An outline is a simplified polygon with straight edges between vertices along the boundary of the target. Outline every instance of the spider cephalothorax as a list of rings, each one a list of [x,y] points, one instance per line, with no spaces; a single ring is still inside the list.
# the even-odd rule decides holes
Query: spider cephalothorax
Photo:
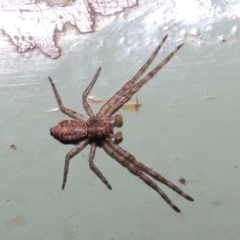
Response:
[[[88,127],[88,138],[92,140],[97,139],[104,139],[108,137],[113,134],[113,126],[111,122],[103,118],[98,116],[94,116],[89,118],[86,123]]]
[[[95,116],[87,101],[87,97],[97,79],[100,72],[101,68],[98,69],[94,77],[85,91],[82,96],[82,103],[89,117],[87,118],[80,114],[63,106],[61,99],[51,78],[49,76],[49,80],[51,84],[59,106],[60,110],[76,120],[66,120],[62,121],[56,126],[50,129],[52,135],[63,141],[68,141],[79,140],[78,144],[66,155],[62,188],[63,190],[66,183],[70,159],[89,144],[91,145],[89,160],[89,164],[91,169],[103,182],[109,189],[112,189],[110,184],[93,162],[97,144],[101,146],[107,153],[124,166],[133,174],[137,176],[159,194],[175,211],[180,212],[180,210],[152,180],[147,175],[163,183],[187,199],[193,202],[193,198],[188,195],[160,174],[136,160],[136,158],[111,140],[113,138],[117,139],[117,140],[122,138],[121,131],[113,135],[113,126],[120,126],[122,123],[122,117],[119,115],[112,116],[117,110],[131,98],[134,93],[135,93],[155,75],[172,57],[182,46],[183,44],[178,45],[166,58],[144,77],[141,80],[140,78],[154,59],[166,39],[167,39],[168,35],[166,35],[155,50],[148,60],[132,79],[125,84],[122,88],[105,103]]]

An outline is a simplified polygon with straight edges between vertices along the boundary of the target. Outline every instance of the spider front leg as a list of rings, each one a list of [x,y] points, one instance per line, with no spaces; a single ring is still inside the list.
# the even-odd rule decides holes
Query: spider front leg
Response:
[[[118,102],[107,109],[104,113],[106,116],[110,116],[119,108],[129,100],[130,100],[133,94],[135,93],[144,85],[158,73],[158,71],[164,67],[183,45],[183,43],[179,45],[165,58],[165,59],[152,70],[143,78],[138,82],[131,86],[131,88],[126,91],[125,91],[123,95],[121,95],[122,97]]]
[[[99,67],[95,75],[90,83],[84,92],[82,96],[82,102],[85,109],[85,110],[90,117],[94,116],[94,114],[90,106],[87,101],[87,97],[88,95],[92,89],[100,73],[101,69],[101,67]]]
[[[67,182],[67,177],[69,166],[70,159],[78,153],[85,148],[89,141],[90,140],[86,139],[82,141],[72,149],[69,151],[65,158],[65,163],[64,172],[62,188],[63,189],[65,188],[66,180]]]
[[[50,76],[49,79],[49,80],[54,92],[56,99],[58,103],[59,108],[62,112],[71,117],[75,119],[82,120],[80,121],[85,121],[86,119],[87,118],[83,116],[83,115],[76,112],[72,110],[65,107],[64,106],[62,103],[60,96],[58,93],[57,89],[56,89],[55,85],[52,80]]]
[[[161,48],[163,44],[166,40],[168,36],[167,34],[161,41],[150,57],[147,61],[134,76],[131,80],[130,80],[115,94],[104,104],[100,110],[98,115],[103,115],[107,112],[123,97],[124,93],[128,91],[138,80],[144,73],[152,62]]]
[[[111,191],[112,188],[110,184],[109,184],[107,180],[103,175],[100,170],[96,167],[93,161],[95,155],[96,147],[96,143],[92,143],[90,151],[89,160],[89,164],[90,168],[102,181]]]

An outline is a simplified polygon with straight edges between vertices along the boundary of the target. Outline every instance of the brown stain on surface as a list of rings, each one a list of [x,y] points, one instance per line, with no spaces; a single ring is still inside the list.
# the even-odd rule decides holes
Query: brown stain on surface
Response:
[[[180,183],[184,185],[186,185],[186,180],[185,179],[181,177],[179,180]]]
[[[11,220],[6,223],[7,228],[11,230],[14,228],[22,227],[26,225],[27,225],[27,221],[25,217],[21,215],[19,215],[17,216]]]
[[[13,145],[10,145],[10,149],[14,151],[17,149],[17,148],[15,144],[11,144]]]
[[[143,105],[138,101],[138,98],[137,95],[135,101],[130,101],[123,105],[122,108],[123,110],[128,111],[134,111],[138,112],[140,107]],[[104,100],[96,98],[95,98],[91,96],[92,97],[88,97],[88,99],[91,103],[96,104],[100,104],[104,102]]]
[[[70,232],[66,232],[64,233],[63,234],[63,239],[65,240],[69,240],[76,239],[76,235],[74,233]]]
[[[138,98],[136,95],[136,100],[133,102],[129,102],[124,105],[123,106],[122,108],[126,110],[134,111],[138,112],[140,107],[143,105],[140,103],[139,104]]]

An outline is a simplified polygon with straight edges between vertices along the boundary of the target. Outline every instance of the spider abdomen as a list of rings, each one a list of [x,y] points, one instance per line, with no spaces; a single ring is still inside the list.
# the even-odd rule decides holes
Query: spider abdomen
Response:
[[[101,117],[95,116],[89,118],[86,123],[88,127],[88,136],[89,138],[94,140],[95,139],[102,139],[107,137],[111,134],[113,134],[113,127],[111,123],[107,120]]]
[[[60,122],[55,126],[50,129],[51,135],[63,141],[72,141],[81,139],[87,136],[87,131],[88,133],[86,122],[77,120],[64,120]]]

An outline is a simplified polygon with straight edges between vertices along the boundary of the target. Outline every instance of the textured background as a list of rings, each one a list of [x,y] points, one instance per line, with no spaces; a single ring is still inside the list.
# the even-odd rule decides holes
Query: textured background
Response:
[[[239,1],[220,2],[216,1],[184,1],[185,5],[170,0],[159,3],[152,1],[140,1],[138,6],[112,17],[98,17],[94,33],[81,35],[71,27],[65,32],[57,34],[58,44],[62,50],[62,56],[56,60],[52,60],[37,50],[19,54],[6,36],[0,35],[0,124],[1,130],[0,153],[0,212],[0,240],[14,239],[148,239],[238,239],[240,234],[239,225],[240,205],[239,200],[240,166],[239,162],[240,148],[240,134],[239,130],[240,116],[240,47],[239,30],[235,35],[231,33],[232,28],[239,25]],[[106,100],[134,75],[150,55],[167,31],[170,36],[152,65],[153,67],[180,42],[185,42],[184,46],[162,71],[136,94],[142,106],[138,111],[120,109],[125,121],[122,129],[124,136],[121,146],[130,152],[140,161],[153,168],[175,183],[194,198],[195,202],[189,202],[165,186],[159,185],[182,211],[180,214],[176,213],[151,189],[108,156],[101,149],[97,150],[95,162],[112,185],[113,190],[109,191],[88,167],[88,155],[89,147],[72,159],[66,189],[61,191],[64,157],[73,146],[61,144],[49,135],[49,128],[67,117],[60,112],[46,112],[58,106],[46,76],[51,76],[55,82],[65,106],[85,114],[81,102],[81,95],[99,66],[103,67],[102,72],[91,94],[95,97]],[[187,180],[186,187],[177,181],[181,176]],[[94,103],[92,107],[96,113],[102,104]],[[14,152],[10,148],[10,144],[15,144],[17,148]],[[227,42],[219,43],[221,35]],[[186,31],[185,38],[180,37]]]

